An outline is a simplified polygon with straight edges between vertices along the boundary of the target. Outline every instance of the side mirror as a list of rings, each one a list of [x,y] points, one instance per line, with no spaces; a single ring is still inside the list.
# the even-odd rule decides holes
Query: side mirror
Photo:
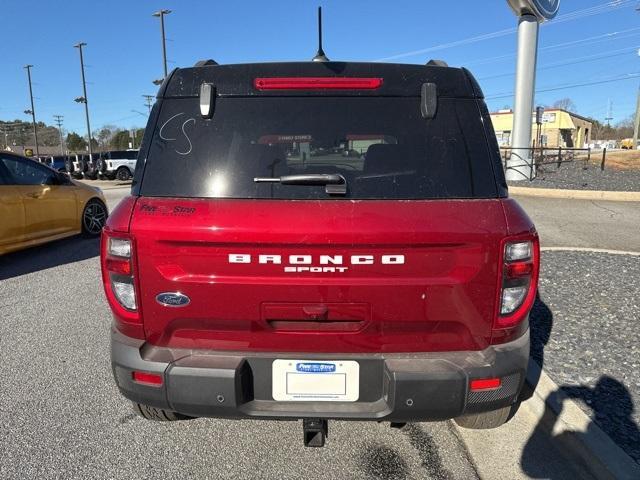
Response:
[[[71,183],[70,177],[68,173],[64,172],[56,172],[55,177],[54,176],[52,180],[53,180],[52,184],[57,185],[66,185]]]

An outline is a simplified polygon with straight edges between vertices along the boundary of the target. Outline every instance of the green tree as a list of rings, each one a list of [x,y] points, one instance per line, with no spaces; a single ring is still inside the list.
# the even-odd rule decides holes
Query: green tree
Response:
[[[117,150],[125,150],[129,148],[129,144],[131,141],[130,131],[126,130],[119,130],[113,135],[111,143],[112,147]]]
[[[87,146],[87,142],[81,136],[74,132],[70,132],[66,138],[66,142],[67,148],[71,151],[79,152],[85,150]]]
[[[135,143],[134,147],[139,149],[142,142],[142,141],[145,129],[143,128],[137,128],[139,129],[135,129],[134,133],[135,137]]]

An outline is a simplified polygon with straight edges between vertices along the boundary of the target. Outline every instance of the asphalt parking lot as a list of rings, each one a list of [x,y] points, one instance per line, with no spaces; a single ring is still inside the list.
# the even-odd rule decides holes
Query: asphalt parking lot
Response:
[[[100,284],[97,240],[73,239],[14,254],[3,259],[0,287],[0,344],[2,371],[0,405],[0,478],[211,478],[322,478],[351,479],[394,478],[473,479],[476,473],[450,423],[415,424],[402,431],[391,429],[388,424],[353,422],[331,422],[328,445],[323,449],[306,449],[302,444],[301,422],[196,420],[167,423],[150,422],[137,417],[117,390],[111,376],[108,347],[110,315]],[[50,258],[55,254],[60,265],[52,265]]]
[[[136,416],[114,386],[109,365],[108,331],[111,318],[99,280],[98,241],[76,238],[9,255],[0,260],[0,360],[3,366],[0,401],[0,478],[13,478],[267,478],[466,479],[477,478],[477,468],[451,422],[411,424],[402,430],[391,429],[388,424],[353,422],[330,422],[330,437],[324,449],[305,449],[302,445],[302,428],[300,422],[196,420],[167,423],[149,422]],[[520,466],[523,474],[542,478],[579,478],[547,438],[537,438],[535,450],[528,444],[512,444],[513,463]],[[563,357],[585,347],[577,343],[563,350],[552,336],[544,365],[565,365]],[[573,302],[556,305],[556,298],[545,297],[550,308],[557,309],[554,332],[580,328],[560,320]],[[104,190],[111,209],[127,191],[127,187]],[[562,225],[552,223],[549,216],[539,225],[542,234],[562,231]],[[589,382],[569,367],[563,373],[575,383]],[[603,242],[604,233],[591,235],[595,243]],[[543,295],[553,290],[543,277]],[[536,473],[526,469],[532,464],[541,466]],[[538,207],[532,203],[531,213],[535,220]],[[549,215],[549,205],[538,208]]]

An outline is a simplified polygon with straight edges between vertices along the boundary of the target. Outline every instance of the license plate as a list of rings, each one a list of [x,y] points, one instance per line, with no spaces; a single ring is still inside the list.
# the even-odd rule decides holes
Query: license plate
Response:
[[[322,361],[277,359],[272,362],[272,395],[275,401],[335,401],[356,402],[359,397],[359,364],[355,361]]]

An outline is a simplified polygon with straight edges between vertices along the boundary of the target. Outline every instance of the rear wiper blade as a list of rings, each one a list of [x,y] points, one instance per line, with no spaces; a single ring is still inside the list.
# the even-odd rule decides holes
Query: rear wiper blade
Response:
[[[301,174],[297,175],[289,175],[278,177],[254,177],[254,183],[279,183],[285,185],[310,185],[314,186],[321,185],[325,185],[325,192],[330,195],[346,195],[347,191],[347,183],[345,178],[339,174]]]

